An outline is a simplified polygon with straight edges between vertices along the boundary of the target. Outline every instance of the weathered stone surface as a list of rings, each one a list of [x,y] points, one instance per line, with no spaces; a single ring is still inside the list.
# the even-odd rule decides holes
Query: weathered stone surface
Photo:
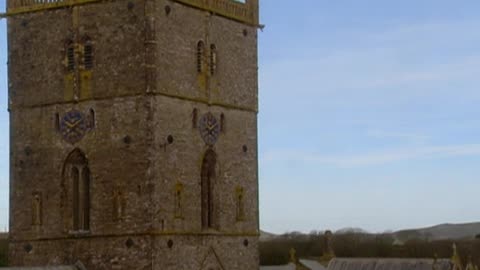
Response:
[[[7,270],[78,270],[80,269],[74,266],[54,266],[52,267],[4,267],[0,269]]]
[[[11,125],[10,238],[9,261],[12,266],[69,265],[81,261],[88,270],[119,269],[166,270],[219,269],[244,270],[258,269],[258,233],[257,112],[257,33],[254,27],[171,1],[163,0],[115,0],[13,16],[8,19],[9,47],[9,88]],[[89,229],[75,230],[76,193],[71,172],[66,161],[71,152],[81,153],[87,162],[89,185]],[[206,229],[202,225],[202,161],[207,150],[214,150],[217,160],[212,178],[214,227]],[[196,47],[199,40],[204,41],[207,48],[212,44],[216,45],[218,56],[215,75],[208,68],[198,75]],[[200,135],[198,121],[205,113],[212,113],[222,126],[215,145],[208,146]],[[74,109],[85,116],[84,134],[78,142],[67,142],[58,126],[60,122],[72,130],[78,130],[78,122],[63,122],[62,118]],[[87,36],[92,41],[94,65],[91,70],[82,69],[83,41]],[[75,41],[77,68],[74,72],[67,71],[65,42],[69,40]],[[207,50],[203,61],[211,61]],[[195,108],[198,115],[195,123],[193,116]]]

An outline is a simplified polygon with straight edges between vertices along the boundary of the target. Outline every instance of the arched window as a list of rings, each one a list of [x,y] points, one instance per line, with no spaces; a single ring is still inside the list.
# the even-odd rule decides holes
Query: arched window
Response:
[[[90,229],[90,172],[88,165],[88,161],[82,151],[75,149],[68,156],[65,162],[63,175],[64,179],[64,184],[67,189],[66,191],[67,195],[66,198],[70,201],[65,204],[71,206],[71,211],[67,211],[71,217],[71,229],[76,232],[81,231],[89,231]]]
[[[88,70],[92,69],[93,67],[93,44],[90,38],[88,36],[83,38],[83,64],[85,69]]]
[[[223,113],[220,116],[220,130],[221,132],[225,132],[226,129],[225,116]]]
[[[88,124],[90,129],[94,129],[96,125],[96,118],[94,109],[91,108],[89,111]]]
[[[197,44],[197,58],[197,72],[199,73],[203,73],[204,69],[204,65],[205,49],[205,45],[203,41],[199,41]]]
[[[68,72],[73,72],[75,69],[75,45],[73,41],[74,40],[68,40],[66,43],[65,49],[66,55],[66,67]]]
[[[217,67],[217,49],[215,44],[211,44],[210,49],[210,73],[212,76],[215,75]]]
[[[203,159],[201,173],[201,205],[202,227],[204,229],[215,228],[215,215],[214,208],[215,210],[214,199],[214,184],[216,176],[215,170],[216,164],[216,154],[212,149],[208,149],[205,154]]]
[[[197,128],[198,116],[198,109],[196,108],[194,108],[192,112],[192,128]]]
[[[55,113],[54,118],[54,127],[56,131],[60,131],[60,117],[59,113]]]

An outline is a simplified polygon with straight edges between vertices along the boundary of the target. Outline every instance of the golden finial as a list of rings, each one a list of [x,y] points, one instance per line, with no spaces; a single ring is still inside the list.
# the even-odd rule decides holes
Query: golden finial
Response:
[[[296,250],[293,248],[291,248],[289,254],[290,252],[290,262],[295,263],[297,262],[296,254]]]
[[[460,257],[458,254],[457,246],[455,242],[453,245],[453,253],[451,261],[452,261],[453,265],[453,270],[461,270],[463,269]]]

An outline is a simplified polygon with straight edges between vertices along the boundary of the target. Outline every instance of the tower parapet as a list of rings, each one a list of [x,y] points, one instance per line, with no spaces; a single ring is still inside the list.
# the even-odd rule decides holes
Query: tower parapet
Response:
[[[258,16],[258,0],[246,0],[242,1],[236,0],[174,0],[174,1],[198,8],[206,10],[216,14],[253,25],[258,25],[259,21]],[[7,9],[7,15],[12,15],[40,11],[50,9],[54,9],[97,2],[101,2],[104,0],[8,0]]]

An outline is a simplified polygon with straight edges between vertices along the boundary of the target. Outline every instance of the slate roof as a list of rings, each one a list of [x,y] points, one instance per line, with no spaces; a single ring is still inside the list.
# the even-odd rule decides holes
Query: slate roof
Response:
[[[291,263],[290,263],[287,265],[269,266],[260,266],[260,270],[296,270],[296,268],[295,264]]]
[[[447,259],[437,260],[436,264],[434,269],[434,260],[432,259],[377,259],[373,258],[371,259],[367,258],[363,259],[345,258],[335,258],[330,261],[327,269],[330,270],[430,270],[435,269],[440,270],[451,270],[451,261]]]
[[[327,268],[323,266],[323,265],[316,261],[312,260],[310,260],[300,259],[300,263],[306,267],[311,270],[327,270]]]

